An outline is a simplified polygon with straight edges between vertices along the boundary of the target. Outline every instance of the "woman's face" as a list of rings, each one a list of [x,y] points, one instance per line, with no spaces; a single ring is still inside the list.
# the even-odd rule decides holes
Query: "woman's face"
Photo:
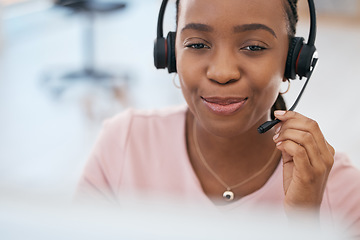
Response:
[[[271,107],[274,103],[279,92],[280,85],[283,79],[288,48],[288,38],[286,18],[282,0],[181,0],[178,21],[176,44],[176,52],[177,68],[183,93],[191,111],[206,129],[219,136],[235,136],[250,131],[255,131],[260,124],[269,119]]]

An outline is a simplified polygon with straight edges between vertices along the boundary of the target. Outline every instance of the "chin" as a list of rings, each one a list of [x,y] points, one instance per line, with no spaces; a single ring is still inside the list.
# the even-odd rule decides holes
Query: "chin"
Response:
[[[218,137],[231,138],[243,135],[243,134],[247,134],[252,131],[257,132],[257,125],[251,124],[252,120],[247,120],[243,118],[242,119],[236,118],[229,118],[227,119],[208,119],[204,122],[203,120],[202,123],[203,127],[209,132]]]

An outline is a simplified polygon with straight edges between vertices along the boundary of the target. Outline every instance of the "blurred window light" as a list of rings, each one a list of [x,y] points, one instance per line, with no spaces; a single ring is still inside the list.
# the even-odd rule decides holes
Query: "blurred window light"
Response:
[[[360,1],[358,0],[340,0],[342,1],[336,0],[315,0],[316,5],[318,13],[332,13],[339,14],[356,15],[360,15]]]
[[[29,2],[34,0],[2,0],[2,5],[6,6],[20,3]]]
[[[50,0],[1,0],[0,6],[1,4],[4,8],[4,10],[2,15],[2,19],[6,21],[7,20],[20,17],[26,16],[31,14],[35,14],[49,9],[53,6],[53,2]]]

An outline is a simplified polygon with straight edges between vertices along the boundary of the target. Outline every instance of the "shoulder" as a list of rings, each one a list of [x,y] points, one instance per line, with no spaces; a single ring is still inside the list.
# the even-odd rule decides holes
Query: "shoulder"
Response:
[[[332,195],[332,199],[333,203],[341,204],[347,201],[355,201],[360,202],[360,190],[359,186],[360,182],[360,170],[353,165],[347,155],[343,153],[336,153],[333,167],[329,175],[328,184],[328,189],[331,195]]]
[[[180,116],[184,115],[187,109],[186,105],[177,106],[162,109],[152,110],[140,110],[131,108],[124,111],[105,121],[104,124],[104,128],[116,128],[114,129],[120,128],[125,125],[147,123],[153,121],[163,121],[165,122],[173,118],[175,119]]]
[[[350,196],[356,194],[360,202],[360,190],[359,186],[360,180],[360,170],[355,167],[351,162],[349,158],[346,154],[342,153],[336,153],[333,167],[329,175],[328,187],[331,192],[342,193],[338,197],[339,199],[346,197],[344,194],[349,194]]]
[[[359,229],[357,233],[360,235],[360,174],[360,170],[353,165],[347,155],[343,153],[336,153],[333,167],[329,176],[327,187],[327,196],[330,207],[335,215],[341,219],[348,224],[349,224],[349,228]]]
[[[333,167],[329,176],[329,180],[334,184],[339,185],[340,182],[347,182],[349,185],[353,180],[357,180],[356,184],[357,183],[359,183],[360,177],[360,170],[353,165],[348,156],[344,153],[336,153],[335,156],[334,163]]]
[[[164,152],[164,146],[167,151],[165,143],[170,142],[168,138],[173,138],[177,139],[180,134],[183,134],[183,127],[178,127],[179,123],[184,125],[187,106],[179,106],[160,110],[142,110],[128,109],[105,121],[95,144],[91,152],[85,167],[82,179],[83,185],[90,186],[97,189],[117,189],[117,185],[121,177],[126,159],[131,159],[134,166],[140,166],[138,163],[143,159],[149,159],[149,152]]]
[[[181,105],[162,109],[152,110],[140,110],[131,108],[124,111],[118,114],[111,118],[104,121],[102,132],[104,132],[109,138],[115,137],[120,138],[118,137],[126,138],[126,134],[122,134],[128,132],[126,133],[136,134],[140,133],[144,134],[146,129],[153,128],[157,126],[167,127],[169,124],[173,125],[184,121],[185,114],[187,109],[186,105]]]
[[[104,121],[102,129],[97,143],[103,148],[123,148],[130,138],[141,136],[143,139],[147,134],[154,137],[163,132],[167,132],[180,124],[183,124],[185,119],[185,114],[188,106],[184,105],[155,110],[148,110],[128,109]]]

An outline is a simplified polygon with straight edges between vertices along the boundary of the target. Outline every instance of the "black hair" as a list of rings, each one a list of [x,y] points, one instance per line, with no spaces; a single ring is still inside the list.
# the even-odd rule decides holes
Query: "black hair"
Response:
[[[296,31],[296,27],[298,20],[298,13],[297,6],[298,0],[284,0],[284,7],[287,19],[288,28],[289,44],[291,43],[291,38],[295,37]],[[280,93],[279,94],[274,104],[271,109],[271,119],[274,120],[275,118],[273,112],[277,110],[287,110],[286,104],[284,99]],[[176,26],[178,25],[178,21],[179,7],[180,0],[176,0]]]

